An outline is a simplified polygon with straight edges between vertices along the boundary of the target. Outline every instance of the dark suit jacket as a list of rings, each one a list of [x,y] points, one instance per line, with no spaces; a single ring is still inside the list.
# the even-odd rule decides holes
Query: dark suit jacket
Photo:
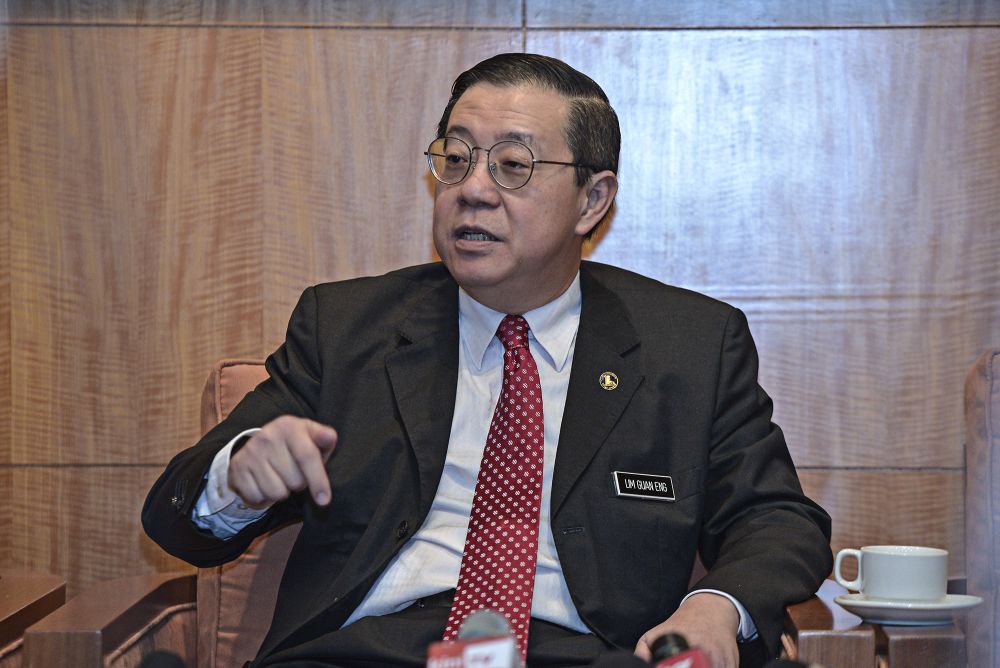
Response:
[[[710,572],[694,586],[730,592],[748,609],[771,656],[776,653],[784,604],[808,597],[830,571],[829,516],[802,493],[780,429],[771,423],[771,401],[757,384],[757,354],[742,312],[726,304],[609,266],[586,262],[581,266],[582,311],[552,484],[551,526],[567,585],[583,621],[607,642],[631,650],[640,635],[672,614],[686,592],[697,550]],[[142,516],[147,533],[167,551],[202,567],[233,560],[259,533],[296,517],[304,522],[282,582],[273,622],[262,655],[320,635],[343,624],[395,553],[427,516],[442,472],[453,415],[458,360],[457,285],[442,264],[430,264],[368,278],[316,286],[305,291],[291,317],[286,342],[266,361],[270,377],[194,447],[176,456],[150,492]],[[213,456],[238,432],[284,414],[302,415],[336,427],[341,438],[328,466],[334,500],[320,509],[304,493],[272,508],[267,517],[225,542],[197,529],[189,519]],[[671,475],[676,497],[674,502],[616,497],[612,471]],[[603,390],[598,379],[609,370],[621,380],[616,390]]]

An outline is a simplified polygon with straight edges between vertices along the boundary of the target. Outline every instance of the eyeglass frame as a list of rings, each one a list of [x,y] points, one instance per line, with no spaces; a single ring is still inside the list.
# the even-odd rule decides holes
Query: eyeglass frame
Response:
[[[529,145],[517,140],[509,139],[498,141],[489,148],[471,145],[461,138],[449,136],[435,138],[428,146],[428,150],[423,153],[427,159],[429,169],[435,180],[445,185],[457,185],[465,181],[480,161],[473,159],[476,150],[485,151],[487,159],[487,167],[491,178],[496,185],[506,190],[517,190],[527,185],[533,175],[536,164],[551,164],[584,168],[597,171],[596,167],[582,163],[559,161],[536,159]],[[505,143],[512,143],[523,147],[531,157],[531,170],[525,180],[521,185],[514,187],[503,185],[496,177],[494,164],[489,161],[490,152],[497,146]],[[439,154],[432,154],[430,150],[433,144],[442,140],[451,140],[460,142],[468,148],[470,157],[468,167],[461,179],[450,183],[443,180],[439,177],[433,165],[433,157],[446,157]]]

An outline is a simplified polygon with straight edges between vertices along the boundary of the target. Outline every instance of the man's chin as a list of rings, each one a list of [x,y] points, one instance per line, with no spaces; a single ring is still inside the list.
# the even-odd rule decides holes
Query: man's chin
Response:
[[[449,270],[456,282],[468,292],[480,290],[489,290],[496,287],[500,282],[497,278],[482,272],[463,271],[454,269],[449,266]]]
[[[445,261],[446,266],[454,279],[465,291],[482,303],[489,301],[488,296],[502,289],[504,281],[502,273],[495,271],[490,271],[488,267],[470,267],[469,263],[463,262],[452,263]]]
[[[469,286],[486,286],[503,280],[504,273],[503,268],[497,265],[495,257],[466,253],[452,252],[441,256],[443,262],[457,282],[464,287]]]

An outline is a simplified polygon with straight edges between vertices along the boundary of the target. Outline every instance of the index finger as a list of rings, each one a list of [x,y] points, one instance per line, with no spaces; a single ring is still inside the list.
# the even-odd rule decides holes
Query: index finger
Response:
[[[336,444],[336,432],[330,428],[311,421],[306,421],[302,430],[297,432],[289,442],[289,450],[305,480],[312,497],[319,506],[327,505],[331,499],[331,487],[325,464]]]

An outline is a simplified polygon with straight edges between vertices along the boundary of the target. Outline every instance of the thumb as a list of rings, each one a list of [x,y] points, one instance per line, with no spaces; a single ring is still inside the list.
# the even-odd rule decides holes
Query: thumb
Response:
[[[324,462],[327,461],[335,448],[338,438],[337,432],[331,427],[309,420],[307,429],[309,436],[319,449]]]
[[[634,651],[635,656],[646,661],[650,661],[652,657],[651,651],[649,645],[646,640],[646,636],[645,635],[640,638],[637,644]]]

